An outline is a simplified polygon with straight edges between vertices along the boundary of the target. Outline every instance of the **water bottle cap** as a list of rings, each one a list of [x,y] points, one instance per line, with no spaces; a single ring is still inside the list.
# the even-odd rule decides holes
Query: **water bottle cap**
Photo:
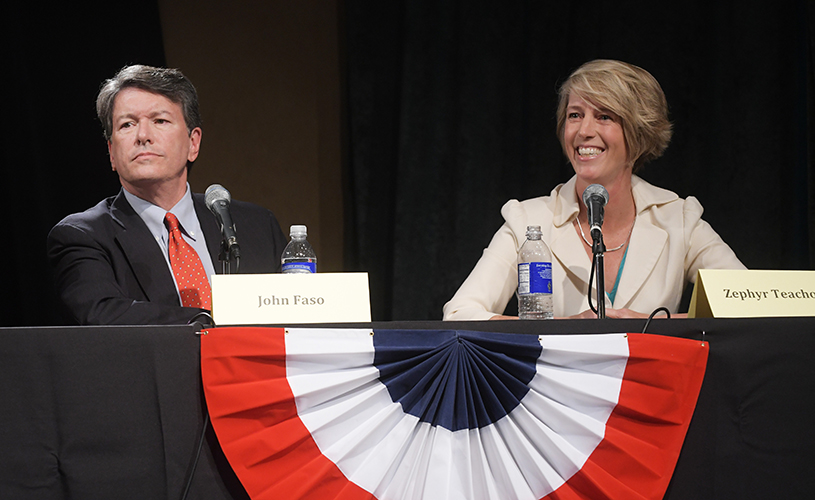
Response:
[[[292,225],[290,228],[290,236],[299,235],[307,236],[307,226],[305,225]]]
[[[526,231],[527,238],[533,237],[537,237],[534,239],[538,239],[542,236],[541,226],[537,225],[529,225],[531,226],[527,226],[527,233]]]

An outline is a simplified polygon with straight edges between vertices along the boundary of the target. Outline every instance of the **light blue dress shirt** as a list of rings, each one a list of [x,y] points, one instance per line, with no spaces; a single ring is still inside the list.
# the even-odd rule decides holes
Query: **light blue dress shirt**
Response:
[[[185,194],[177,204],[170,210],[179,220],[184,240],[190,244],[198,254],[211,285],[211,277],[215,272],[214,265],[208,250],[205,238],[196,214],[189,184],[187,184]],[[169,259],[168,247],[169,233],[164,221],[167,211],[124,190],[124,195],[132,207],[145,223],[159,246],[174,282],[175,280]]]

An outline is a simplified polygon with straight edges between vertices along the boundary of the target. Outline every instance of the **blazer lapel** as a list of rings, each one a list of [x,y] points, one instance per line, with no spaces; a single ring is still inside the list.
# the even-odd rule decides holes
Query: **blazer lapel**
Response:
[[[589,279],[590,267],[575,265],[576,260],[583,262],[583,259],[575,259],[575,255],[585,255],[580,238],[576,234],[572,221],[579,211],[578,199],[575,190],[576,176],[574,176],[561,187],[557,196],[552,197],[550,209],[553,215],[553,227],[550,239],[550,249],[555,257],[560,261],[561,265],[571,280],[577,279],[587,284]],[[592,265],[590,259],[586,258],[585,262],[588,266]]]
[[[127,201],[121,189],[111,207],[111,216],[113,220],[120,228],[116,233],[115,238],[131,268],[147,300],[151,302],[165,302],[173,298],[180,305],[173,280],[168,270],[166,261],[147,226]]]
[[[563,293],[555,294],[554,298],[556,310],[568,311],[567,302],[575,300],[575,296],[565,290],[574,290],[579,294],[585,296],[590,288],[589,283],[589,277],[591,266],[591,259],[587,256],[583,247],[583,243],[577,235],[572,223],[567,223],[553,229],[551,248],[554,257],[559,263],[559,268],[563,270],[564,275],[563,279],[571,283],[571,287],[564,282]]]
[[[667,234],[663,229],[659,228],[641,218],[636,221],[631,237],[623,271],[618,288],[615,303],[616,308],[626,308],[639,290],[646,284],[667,244]]]
[[[667,244],[667,232],[647,221],[647,213],[652,205],[671,201],[677,197],[674,193],[654,188],[636,176],[632,176],[632,188],[638,215],[630,240],[624,268],[618,288],[614,306],[619,309],[627,307],[652,274]],[[577,290],[589,290],[591,260],[586,254],[581,240],[570,221],[578,211],[580,201],[574,192],[574,177],[561,189],[557,207],[553,207],[554,216],[551,249],[564,271],[567,279],[571,281]],[[606,283],[615,277],[606,276]],[[594,295],[594,283],[591,283],[592,294]],[[606,296],[606,305],[610,305]]]
[[[579,210],[578,200],[575,191],[576,176],[572,178],[562,186],[557,197],[552,200],[555,205],[551,207],[553,214],[553,225],[550,248],[554,258],[558,260],[567,280],[571,282],[574,289],[588,294],[591,265],[591,260],[585,252],[582,241],[578,235],[572,221]],[[565,301],[569,299],[564,294],[555,295],[555,301],[562,301],[560,310],[566,310]]]
[[[667,246],[668,234],[665,230],[652,224],[648,219],[648,213],[651,207],[677,199],[676,194],[650,185],[636,176],[632,176],[632,188],[638,215],[632,232],[624,267],[618,288],[615,303],[616,308],[628,308],[632,300],[648,281]]]
[[[577,237],[572,223],[568,223],[553,229],[552,236],[551,250],[555,258],[559,260],[569,279],[574,281],[575,279],[587,285],[589,280],[591,262],[583,248],[583,242]],[[575,260],[584,261],[585,265],[575,265]],[[574,255],[582,255],[583,258],[574,259]]]

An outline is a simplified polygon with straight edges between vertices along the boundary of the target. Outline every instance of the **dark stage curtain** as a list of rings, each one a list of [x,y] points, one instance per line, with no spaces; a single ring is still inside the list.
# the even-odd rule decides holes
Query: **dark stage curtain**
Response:
[[[118,177],[111,171],[101,127],[95,114],[95,99],[101,82],[125,65],[135,63],[163,65],[165,60],[157,1],[137,1],[124,3],[96,1],[77,3],[12,2],[4,6],[0,21],[5,59],[3,67],[4,115],[0,123],[0,166],[3,182],[5,248],[0,291],[0,326],[15,326],[59,324],[62,318],[58,311],[45,256],[46,237],[51,227],[68,214],[84,210],[119,191]]]
[[[646,180],[684,196],[695,195],[706,209],[704,216],[749,268],[812,269],[815,262],[815,173],[812,162],[813,76],[813,4],[808,0],[695,2],[584,2],[414,0],[386,2],[347,0],[346,6],[349,160],[352,189],[352,269],[369,271],[374,319],[439,319],[442,307],[466,277],[502,222],[499,210],[507,200],[542,196],[573,175],[555,136],[556,88],[581,63],[596,58],[620,59],[646,68],[660,81],[667,96],[676,133],[665,155],[641,171]]]

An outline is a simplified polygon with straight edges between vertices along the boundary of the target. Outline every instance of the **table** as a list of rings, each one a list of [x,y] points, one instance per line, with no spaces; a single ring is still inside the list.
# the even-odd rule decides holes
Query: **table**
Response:
[[[0,328],[0,498],[28,499],[94,498],[180,498],[192,471],[205,414],[199,371],[198,337],[193,326]],[[648,332],[709,341],[711,347],[708,367],[692,423],[665,499],[781,498],[807,498],[815,488],[815,429],[811,422],[815,409],[815,318],[771,318],[763,319],[653,319]],[[643,320],[556,320],[552,321],[436,322],[395,322],[330,326],[407,329],[449,329],[538,334],[569,334],[643,331]],[[247,497],[222,454],[211,428],[206,435],[187,498],[206,499],[238,499]]]

